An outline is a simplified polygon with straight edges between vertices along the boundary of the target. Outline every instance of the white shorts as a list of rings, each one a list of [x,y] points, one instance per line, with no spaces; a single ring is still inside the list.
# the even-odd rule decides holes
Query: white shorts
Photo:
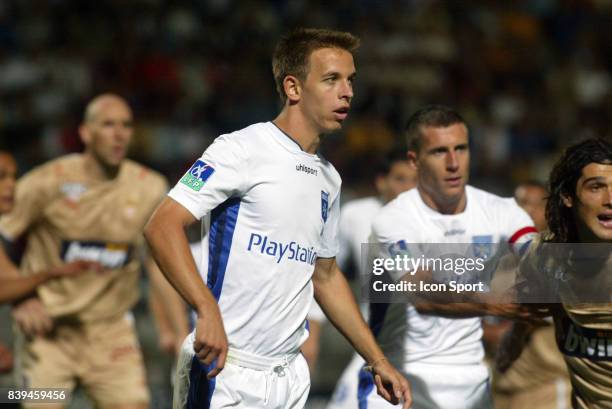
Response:
[[[492,404],[488,373],[487,367],[483,365],[469,366],[433,366],[427,365],[411,366],[409,371],[403,371],[411,386],[413,400],[412,409],[492,409]],[[372,374],[361,370],[358,394],[359,409],[389,409],[393,407],[400,408],[402,405],[392,406],[377,394]]]
[[[219,375],[211,380],[206,379],[206,375],[212,367],[208,367],[200,363],[194,353],[193,346],[195,336],[192,332],[185,339],[178,358],[173,401],[173,409],[185,409],[256,408],[277,409],[292,408],[299,409],[304,407],[310,388],[310,376],[307,363],[301,353],[276,359],[257,356],[230,348],[225,366]]]
[[[336,385],[330,401],[327,406],[327,409],[356,409],[358,406],[358,394],[359,374],[365,364],[365,362],[361,356],[355,353],[352,359],[343,372]]]

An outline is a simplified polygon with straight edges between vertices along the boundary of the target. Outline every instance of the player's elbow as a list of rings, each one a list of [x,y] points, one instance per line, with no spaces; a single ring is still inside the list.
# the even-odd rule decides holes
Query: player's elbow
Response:
[[[151,216],[143,229],[143,233],[146,240],[150,246],[154,246],[154,242],[156,238],[161,237],[164,224],[162,219],[164,218],[159,214],[158,209]]]

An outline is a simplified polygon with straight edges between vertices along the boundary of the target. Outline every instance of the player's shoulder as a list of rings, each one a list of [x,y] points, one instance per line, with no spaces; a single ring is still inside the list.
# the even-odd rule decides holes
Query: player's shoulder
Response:
[[[27,182],[28,185],[46,186],[50,187],[76,174],[82,173],[83,165],[83,155],[75,153],[59,157],[48,161],[33,168],[24,174],[20,179],[23,182]]]
[[[167,190],[167,180],[164,175],[142,164],[130,159],[125,159],[122,165],[122,172],[125,180],[131,182],[136,182],[140,185],[151,191],[160,190]]]
[[[403,214],[403,210],[406,206],[406,203],[411,201],[411,195],[409,191],[402,193],[392,200],[380,208],[374,217],[372,222],[373,228],[383,231],[384,230],[392,229],[399,223],[397,222],[403,219],[398,217]]]
[[[345,204],[342,208],[342,212],[348,215],[362,215],[365,213],[378,212],[382,206],[380,199],[374,196],[367,197],[351,200]]]
[[[166,179],[162,174],[155,170],[151,168],[133,160],[129,159],[125,159],[123,165],[121,165],[125,167],[125,172],[131,177],[135,176],[142,180],[146,180],[152,182],[165,183]]]
[[[465,187],[468,201],[472,200],[473,201],[486,210],[501,211],[506,211],[514,209],[520,209],[514,198],[510,197],[503,197],[493,193],[469,185]]]
[[[331,180],[332,184],[339,190],[342,182],[342,178],[337,170],[334,165],[321,154],[317,152],[317,156],[320,164],[320,168],[324,174],[324,176]]]
[[[216,137],[211,145],[206,150],[204,157],[208,156],[210,160],[221,157],[230,158],[237,163],[243,162],[250,163],[253,156],[257,156],[259,152],[265,152],[266,138],[266,123],[257,123],[229,133],[222,134]]]
[[[256,123],[232,132],[219,135],[213,143],[224,144],[233,147],[239,147],[245,149],[251,150],[259,148],[263,148],[262,141],[266,138],[266,134],[268,131],[269,123]]]

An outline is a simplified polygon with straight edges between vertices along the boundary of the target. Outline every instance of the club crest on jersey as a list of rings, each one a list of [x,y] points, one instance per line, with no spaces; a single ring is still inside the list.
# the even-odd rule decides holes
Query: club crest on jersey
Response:
[[[322,190],[321,193],[321,211],[322,217],[325,223],[327,220],[328,215],[329,199],[329,193],[326,192]]]
[[[389,254],[393,257],[398,256],[404,256],[411,257],[410,254],[407,244],[405,240],[401,240],[393,244],[389,245],[388,250]]]
[[[474,256],[478,258],[487,259],[492,255],[493,249],[493,236],[489,235],[478,235],[472,237],[473,249]]]
[[[209,177],[215,172],[214,168],[201,160],[197,160],[181,179],[180,182],[187,186],[195,191],[200,191]]]
[[[84,184],[76,182],[67,182],[61,185],[60,189],[67,199],[73,202],[77,202],[80,198],[87,190]]]

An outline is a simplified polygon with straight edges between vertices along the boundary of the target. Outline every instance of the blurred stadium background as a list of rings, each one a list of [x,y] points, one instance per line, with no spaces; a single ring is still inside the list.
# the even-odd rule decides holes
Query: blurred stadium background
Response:
[[[22,173],[51,158],[81,149],[77,129],[85,103],[99,92],[112,91],[125,95],[135,110],[136,136],[129,156],[165,173],[172,185],[217,135],[273,118],[279,109],[270,67],[271,49],[281,34],[298,25],[348,30],[361,37],[362,45],[356,57],[358,75],[352,112],[342,132],[327,139],[323,150],[344,177],[344,200],[371,193],[374,159],[397,141],[403,125],[412,111],[426,103],[444,103],[458,108],[470,125],[472,152],[472,184],[509,196],[514,185],[528,179],[544,180],[557,153],[570,141],[588,135],[612,136],[612,0],[454,1],[414,0],[379,1],[369,0],[306,1],[158,0],[105,1],[53,0],[1,0],[0,5],[0,148],[15,153]],[[142,303],[137,309],[156,408],[169,407],[167,377],[170,361],[156,350],[154,331]],[[325,329],[320,364],[313,381],[313,393],[324,400],[349,357],[348,345],[333,331]],[[0,322],[0,339],[10,340],[10,320],[5,308]]]

